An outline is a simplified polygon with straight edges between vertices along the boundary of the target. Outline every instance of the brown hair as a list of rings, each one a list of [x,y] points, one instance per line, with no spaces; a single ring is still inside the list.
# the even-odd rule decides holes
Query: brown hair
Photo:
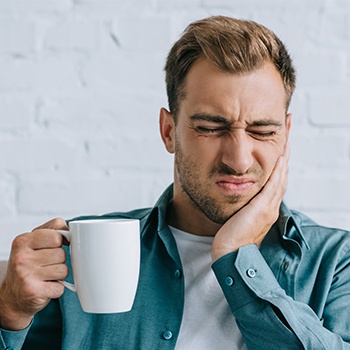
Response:
[[[259,68],[267,61],[272,62],[281,74],[286,93],[286,109],[289,105],[295,86],[296,75],[291,58],[285,46],[273,32],[265,27],[253,21],[241,20],[223,16],[215,16],[191,23],[186,29],[181,37],[173,46],[168,55],[165,67],[167,93],[170,112],[176,118],[178,112],[180,99],[185,98],[184,81],[189,70],[196,59],[203,57],[210,60],[221,69],[236,74],[242,74],[251,72]]]

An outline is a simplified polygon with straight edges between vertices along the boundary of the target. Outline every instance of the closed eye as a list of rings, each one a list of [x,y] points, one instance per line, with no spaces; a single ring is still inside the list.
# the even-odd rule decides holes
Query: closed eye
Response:
[[[199,133],[208,134],[218,134],[223,133],[228,131],[228,128],[226,127],[221,127],[217,128],[213,127],[209,127],[197,126],[196,129]]]
[[[269,139],[273,138],[276,134],[276,132],[274,131],[249,131],[247,132],[255,138],[260,139]]]

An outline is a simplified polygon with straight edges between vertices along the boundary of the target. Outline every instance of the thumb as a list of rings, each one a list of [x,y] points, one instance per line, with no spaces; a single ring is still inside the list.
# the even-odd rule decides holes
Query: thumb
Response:
[[[69,229],[67,225],[65,220],[62,218],[55,218],[33,229],[33,231],[35,231],[41,229],[45,229],[62,230],[67,230]]]

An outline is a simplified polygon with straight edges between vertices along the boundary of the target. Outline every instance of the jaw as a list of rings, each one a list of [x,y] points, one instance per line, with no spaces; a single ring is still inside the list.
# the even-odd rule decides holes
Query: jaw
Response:
[[[200,208],[196,205],[182,188],[181,184],[175,181],[174,184],[174,196],[173,201],[167,213],[167,220],[168,224],[186,232],[197,235],[208,236],[214,236],[222,225],[214,222],[207,217]]]
[[[209,236],[214,236],[224,223],[238,211],[248,203],[255,194],[250,196],[238,195],[225,195],[218,193],[211,193],[203,199],[203,198],[199,200],[203,201],[199,203],[197,198],[193,200],[178,180],[174,182],[174,197],[172,205],[169,210],[169,214],[167,219],[169,224],[182,230],[193,234]]]

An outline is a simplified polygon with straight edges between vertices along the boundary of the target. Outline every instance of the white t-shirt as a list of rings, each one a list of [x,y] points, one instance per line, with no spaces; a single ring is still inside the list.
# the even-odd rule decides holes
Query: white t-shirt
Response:
[[[179,230],[173,227],[170,227],[177,244],[183,267],[183,272],[185,280],[185,294],[183,318],[175,350],[224,350],[228,349],[241,350],[245,350],[246,348],[240,331],[233,316],[227,301],[219,284],[211,268],[211,250],[213,237],[199,236],[187,233]]]

